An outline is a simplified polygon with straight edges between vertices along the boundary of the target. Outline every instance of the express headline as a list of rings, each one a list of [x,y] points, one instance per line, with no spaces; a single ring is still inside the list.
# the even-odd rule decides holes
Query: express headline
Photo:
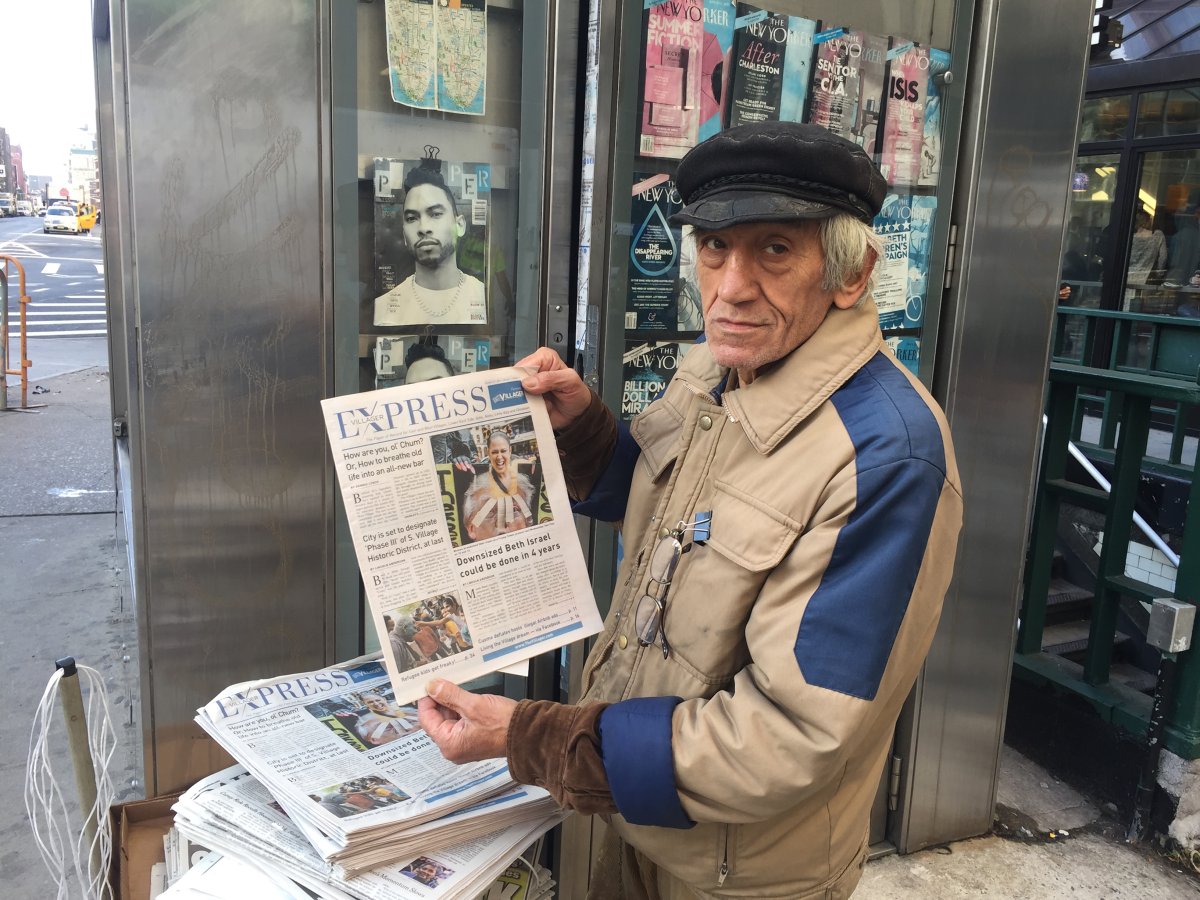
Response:
[[[369,405],[339,410],[334,413],[340,439],[345,440],[444,422],[463,417],[522,404],[526,402],[524,393],[518,381],[479,385],[391,401],[376,400]]]

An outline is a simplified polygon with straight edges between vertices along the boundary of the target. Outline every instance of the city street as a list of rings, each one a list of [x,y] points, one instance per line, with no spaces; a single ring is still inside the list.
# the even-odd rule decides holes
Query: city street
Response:
[[[28,311],[28,336],[32,342],[44,338],[102,338],[107,332],[105,310],[105,286],[99,226],[89,235],[60,233],[44,234],[42,217],[0,218],[0,255],[15,257],[25,269],[26,291],[31,300]],[[17,335],[18,289],[14,276],[9,291],[10,336]],[[36,358],[32,348],[29,357]]]

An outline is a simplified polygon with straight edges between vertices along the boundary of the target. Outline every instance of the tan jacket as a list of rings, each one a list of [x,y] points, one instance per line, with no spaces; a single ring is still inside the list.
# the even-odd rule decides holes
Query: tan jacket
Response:
[[[810,340],[750,384],[713,397],[724,376],[703,343],[692,349],[665,393],[631,427],[640,449],[624,519],[625,558],[608,620],[586,665],[584,700],[612,703],[598,719],[604,766],[617,810],[611,822],[622,837],[671,875],[698,891],[732,897],[845,897],[859,880],[872,802],[898,714],[931,643],[953,566],[963,505],[947,424],[935,403],[887,350],[878,332],[876,308],[869,302],[854,310],[833,309]],[[704,511],[712,512],[711,538],[682,555],[666,600],[666,632],[672,653],[665,660],[659,646],[640,647],[631,627],[637,600],[651,588],[647,563],[662,531]]]

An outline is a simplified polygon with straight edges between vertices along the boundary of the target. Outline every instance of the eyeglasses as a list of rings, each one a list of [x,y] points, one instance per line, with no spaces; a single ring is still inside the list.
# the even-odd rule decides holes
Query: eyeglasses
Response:
[[[680,539],[690,531],[707,536],[708,517],[691,524],[680,522],[678,526],[660,539],[652,552],[648,567],[651,582],[649,591],[640,598],[635,609],[634,630],[640,646],[645,647],[657,642],[661,648],[664,659],[669,658],[670,648],[665,626],[667,597],[674,573],[682,555],[688,549]]]
[[[636,608],[634,621],[635,631],[640,646],[649,646],[657,641],[661,647],[664,659],[669,656],[670,647],[665,630],[666,600],[672,577],[683,551],[683,546],[676,534],[673,532],[661,538],[652,553],[649,565],[650,581],[650,591],[641,597]]]

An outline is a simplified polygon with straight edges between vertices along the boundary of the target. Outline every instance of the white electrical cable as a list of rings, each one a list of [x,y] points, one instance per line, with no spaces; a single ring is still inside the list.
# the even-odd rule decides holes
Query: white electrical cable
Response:
[[[58,668],[51,677],[34,713],[26,775],[25,804],[38,849],[57,886],[56,900],[68,900],[72,873],[78,884],[83,900],[111,900],[112,894],[107,877],[112,851],[108,811],[116,793],[108,769],[116,749],[116,736],[106,691],[100,674],[89,666],[76,665],[85,698],[85,713],[89,746],[97,790],[96,802],[91,809],[80,811],[83,816],[75,837],[71,838],[67,804],[52,765],[51,752],[51,727],[63,670]],[[88,820],[96,822],[94,843],[88,844],[86,837]],[[92,858],[98,859],[99,871],[91,871]]]

